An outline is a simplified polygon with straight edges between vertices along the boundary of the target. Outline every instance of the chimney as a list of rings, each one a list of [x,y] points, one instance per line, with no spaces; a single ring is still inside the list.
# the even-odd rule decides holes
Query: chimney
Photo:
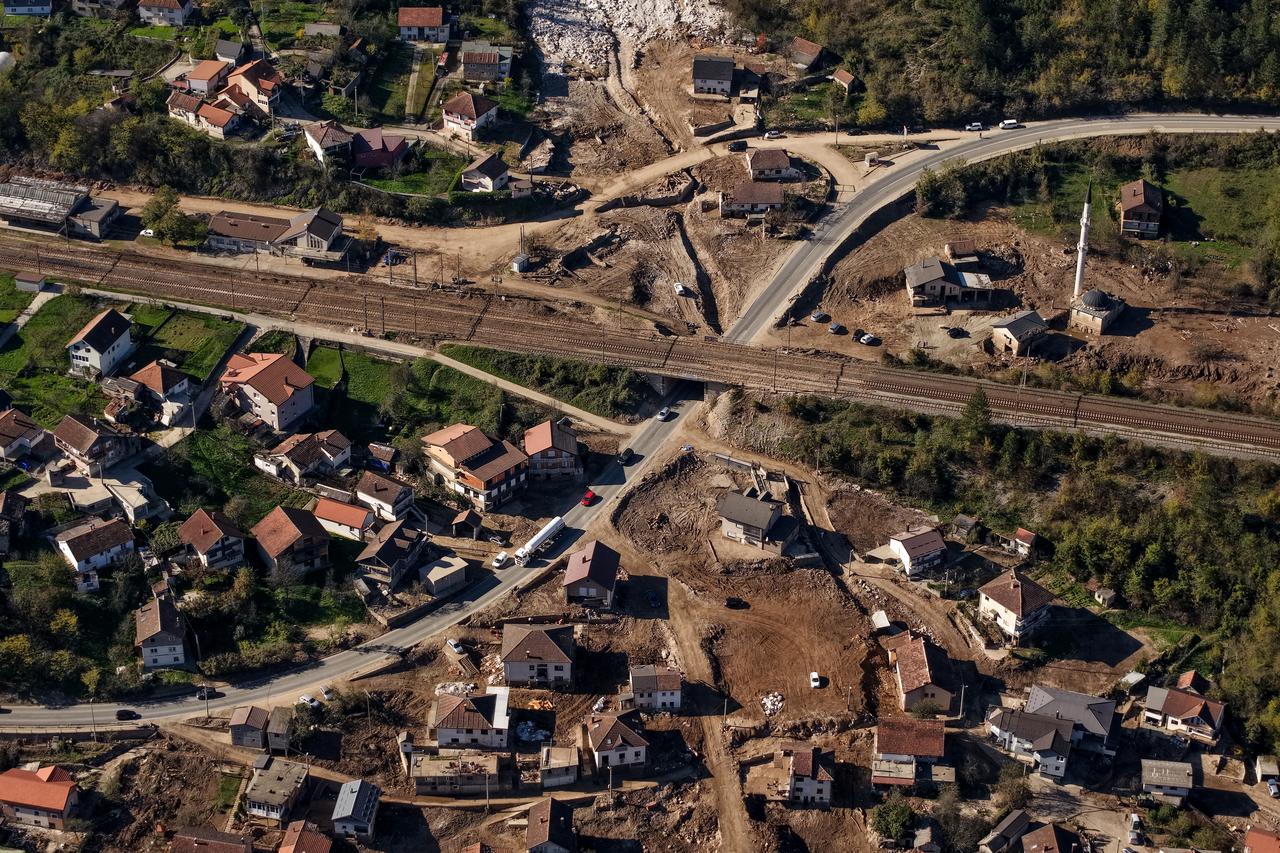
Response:
[[[1085,263],[1088,247],[1088,237],[1091,218],[1091,206],[1092,184],[1090,179],[1080,221],[1081,227],[1079,241],[1077,247],[1077,260],[1073,292],[1073,300],[1080,298],[1083,282]]]

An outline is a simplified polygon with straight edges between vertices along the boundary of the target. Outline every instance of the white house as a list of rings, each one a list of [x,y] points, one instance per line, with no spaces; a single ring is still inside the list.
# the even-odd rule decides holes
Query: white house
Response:
[[[390,521],[404,518],[414,506],[414,492],[409,486],[367,470],[358,481],[355,491],[355,498],[358,503],[370,509],[380,521]]]
[[[1157,800],[1179,807],[1189,795],[1194,787],[1193,767],[1189,762],[1184,762],[1141,759],[1141,780],[1143,792],[1154,796]]]
[[[161,425],[172,426],[187,416],[191,402],[192,392],[192,378],[167,361],[158,360],[151,362],[128,377],[140,385],[141,396],[158,414]]]
[[[1213,742],[1217,737],[1225,718],[1226,704],[1208,698],[1201,693],[1209,687],[1193,670],[1182,675],[1174,687],[1150,687],[1145,700],[1142,720],[1143,724],[1163,729],[1171,733],[1183,735],[1205,742]]]
[[[445,132],[463,137],[468,140],[474,140],[482,129],[495,123],[498,117],[498,107],[497,103],[483,96],[464,91],[447,100],[443,106],[443,124]]]
[[[508,684],[538,684],[567,685],[572,683],[574,662],[576,651],[572,626],[524,625],[505,623],[503,626],[501,656],[505,678]]]
[[[219,381],[221,389],[245,412],[253,414],[277,431],[287,430],[309,413],[314,406],[313,378],[284,355],[274,354],[237,354],[231,356]]]
[[[400,39],[407,41],[422,41],[440,44],[449,41],[450,26],[445,17],[443,7],[434,7],[399,7],[397,17],[397,22]]]
[[[186,663],[186,628],[182,615],[166,591],[135,611],[136,633],[135,643],[141,651],[144,668],[179,667]]]
[[[0,459],[15,460],[23,458],[45,437],[46,431],[33,420],[17,409],[11,408],[0,413]]]
[[[372,528],[374,519],[373,514],[368,508],[341,502],[320,496],[311,512],[323,528],[333,535],[361,542]]]
[[[328,158],[345,153],[349,154],[352,140],[354,134],[344,129],[337,121],[329,120],[308,125],[304,131],[307,144],[321,164],[328,163]]]
[[[289,816],[305,789],[309,778],[309,771],[307,765],[273,757],[265,766],[254,770],[253,776],[244,794],[245,811],[250,815],[273,821],[280,825],[288,821]]]
[[[890,551],[901,563],[904,572],[909,578],[942,565],[946,561],[947,550],[945,542],[940,532],[935,527],[897,533],[890,537],[889,544]]]
[[[728,97],[731,93],[735,62],[730,57],[712,56],[699,56],[694,58],[692,66],[692,86],[694,94],[714,94]]]
[[[1074,724],[1069,720],[1004,708],[995,708],[987,719],[989,732],[1004,749],[1019,760],[1031,764],[1041,775],[1060,780],[1065,774],[1073,743],[1072,738]]]
[[[979,615],[994,623],[1009,640],[1015,644],[1042,625],[1050,612],[1053,595],[1033,581],[1023,576],[1014,569],[997,577],[979,589]]]
[[[340,788],[331,818],[335,833],[344,837],[368,840],[374,838],[377,813],[380,802],[381,790],[377,785],[358,779],[343,784]]]
[[[67,530],[57,536],[56,541],[58,549],[76,574],[77,587],[80,592],[96,592],[99,588],[98,571],[114,563],[135,549],[133,532],[127,523],[119,518],[104,522],[96,519]]]
[[[179,540],[194,553],[200,563],[209,568],[221,568],[241,564],[244,560],[244,545],[245,535],[222,512],[199,509],[188,518],[178,530]]]
[[[39,0],[6,0],[3,4],[3,11],[5,15],[15,15],[47,16],[51,14],[52,4],[48,2],[39,2]]]
[[[194,3],[189,0],[141,0],[138,7],[137,12],[140,19],[145,25],[162,26],[183,26],[194,8]]]
[[[463,170],[461,177],[461,187],[465,192],[492,192],[504,189],[509,179],[509,170],[505,163],[495,152],[479,156]]]
[[[629,769],[643,767],[647,760],[648,742],[616,715],[588,715],[583,724],[587,744],[594,758],[595,766],[599,771],[610,767]]]
[[[674,668],[651,665],[632,666],[629,673],[630,691],[636,709],[650,711],[668,711],[675,712],[680,709],[682,696],[682,674]]]
[[[433,704],[430,721],[438,747],[455,747],[506,749],[510,743],[509,687],[490,685],[485,694],[465,695],[441,694]]]
[[[96,316],[68,341],[71,373],[88,377],[109,376],[134,347],[131,338],[131,320],[114,309],[106,309]]]
[[[341,470],[350,464],[352,444],[346,437],[336,430],[327,430],[316,433],[299,433],[287,438],[269,450],[256,453],[254,457],[254,466],[271,475],[300,484],[305,477],[333,473]]]
[[[834,776],[834,752],[825,752],[815,746],[794,750],[789,757],[786,797],[790,802],[823,806],[831,804]]]
[[[791,157],[785,149],[754,149],[746,154],[747,167],[751,181],[780,181],[795,180],[800,177],[800,171],[793,166]]]

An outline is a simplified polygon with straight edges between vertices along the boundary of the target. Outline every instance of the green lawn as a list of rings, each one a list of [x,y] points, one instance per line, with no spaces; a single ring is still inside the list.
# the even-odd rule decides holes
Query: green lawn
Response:
[[[405,117],[408,80],[411,72],[413,52],[412,47],[400,42],[395,42],[388,46],[388,55],[382,59],[377,68],[372,81],[366,93],[376,114],[369,119],[379,121],[401,123]]]
[[[414,91],[413,101],[407,105],[406,115],[416,118],[420,118],[426,108],[427,98],[434,80],[435,70],[438,57],[437,51],[426,48],[423,52],[423,59],[418,68],[418,77]]]
[[[27,27],[34,27],[48,19],[40,16],[24,15],[10,15],[0,14],[0,29],[11,29]]]
[[[504,20],[477,15],[462,15],[461,20],[462,25],[471,33],[468,39],[475,40],[488,41],[494,45],[515,46],[519,45],[521,41],[515,30]]]
[[[340,351],[331,347],[318,347],[313,352],[307,364],[307,371],[316,378],[316,383],[327,392],[320,395],[319,404],[328,408],[327,421],[349,438],[356,441],[385,440],[386,430],[379,420],[379,410],[392,393],[393,385],[392,373],[395,365],[352,351]],[[345,386],[338,386],[345,376]]]
[[[223,773],[220,777],[217,797],[215,801],[215,807],[218,811],[227,812],[235,806],[242,780],[241,777]]]
[[[157,25],[155,26],[141,26],[132,28],[127,31],[130,35],[158,40],[171,41],[176,39],[179,31],[177,27],[161,26]]]
[[[258,338],[248,347],[248,351],[254,353],[271,353],[292,354],[298,345],[294,334],[283,330],[274,330],[265,333]]]
[[[451,152],[440,149],[420,147],[416,153],[417,164],[413,171],[394,177],[382,177],[366,179],[366,183],[390,192],[437,196],[444,196],[457,175],[467,164],[467,160]]]
[[[828,127],[830,120],[830,86],[816,85],[797,91],[791,92],[776,98],[769,98],[764,107],[764,119],[766,125],[772,127],[815,126]]]
[[[0,273],[0,324],[12,322],[31,302],[36,294],[16,290],[13,276]]]
[[[142,344],[131,359],[129,369],[136,369],[159,358],[165,358],[175,363],[179,368],[203,382],[244,329],[243,324],[207,314],[173,310],[150,304],[133,304],[127,309],[138,328],[135,338]]]
[[[500,108],[510,114],[526,118],[533,110],[535,105],[531,97],[521,91],[511,83],[507,83],[494,95],[494,99],[498,104]]]
[[[65,347],[69,338],[95,316],[103,306],[91,300],[76,296],[62,295],[50,300],[10,340],[0,354],[0,385],[10,392],[16,402],[30,411],[33,418],[44,426],[53,427],[68,413],[100,415],[106,402],[94,384],[65,376],[69,363]]]
[[[267,10],[265,16],[260,19],[265,39],[273,46],[277,48],[290,46],[296,41],[305,24],[321,21],[325,18],[326,10],[324,4],[302,2],[302,0],[264,0]]]
[[[325,347],[318,347],[313,352],[307,363],[307,371],[314,377],[319,385],[330,390],[340,381],[342,374],[342,354],[336,349]]]

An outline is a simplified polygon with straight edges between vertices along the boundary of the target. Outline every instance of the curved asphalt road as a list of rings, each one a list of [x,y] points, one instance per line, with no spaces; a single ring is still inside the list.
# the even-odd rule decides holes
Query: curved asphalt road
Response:
[[[950,160],[980,161],[1052,141],[1108,135],[1135,135],[1155,131],[1173,133],[1236,133],[1280,130],[1280,118],[1186,114],[1151,115],[1065,120],[1036,123],[1010,131],[992,130],[963,143],[916,157],[903,167],[890,169],[843,207],[825,217],[812,239],[800,245],[726,334],[724,339],[745,344],[767,329],[791,299],[820,268],[825,258],[874,212],[909,192],[924,168],[935,168]],[[207,702],[210,712],[223,712],[247,702],[268,706],[293,703],[302,692],[316,693],[319,686],[364,673],[501,598],[546,563],[536,560],[533,567],[510,567],[474,585],[427,616],[354,649],[339,653],[304,669],[226,689],[224,695]],[[551,555],[562,553],[599,513],[609,510],[625,483],[644,473],[648,459],[670,438],[679,420],[681,404],[689,399],[690,388],[682,384],[675,393],[675,417],[666,422],[650,420],[635,431],[631,447],[642,458],[624,470],[615,461],[591,487],[602,497],[593,507],[580,507],[574,494],[565,496],[568,508],[561,511],[569,528]],[[170,721],[204,713],[206,703],[190,697],[170,701],[132,704],[80,704],[57,708],[16,706],[0,717],[0,728],[72,728],[115,724],[114,712],[123,707],[135,707],[145,721]]]

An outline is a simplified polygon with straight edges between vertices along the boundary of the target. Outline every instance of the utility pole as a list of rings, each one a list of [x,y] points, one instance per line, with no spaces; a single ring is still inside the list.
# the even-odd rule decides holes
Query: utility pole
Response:
[[[94,696],[91,694],[89,706],[91,717],[91,725],[94,741],[97,742],[98,738],[96,727],[96,718],[94,712]]]

